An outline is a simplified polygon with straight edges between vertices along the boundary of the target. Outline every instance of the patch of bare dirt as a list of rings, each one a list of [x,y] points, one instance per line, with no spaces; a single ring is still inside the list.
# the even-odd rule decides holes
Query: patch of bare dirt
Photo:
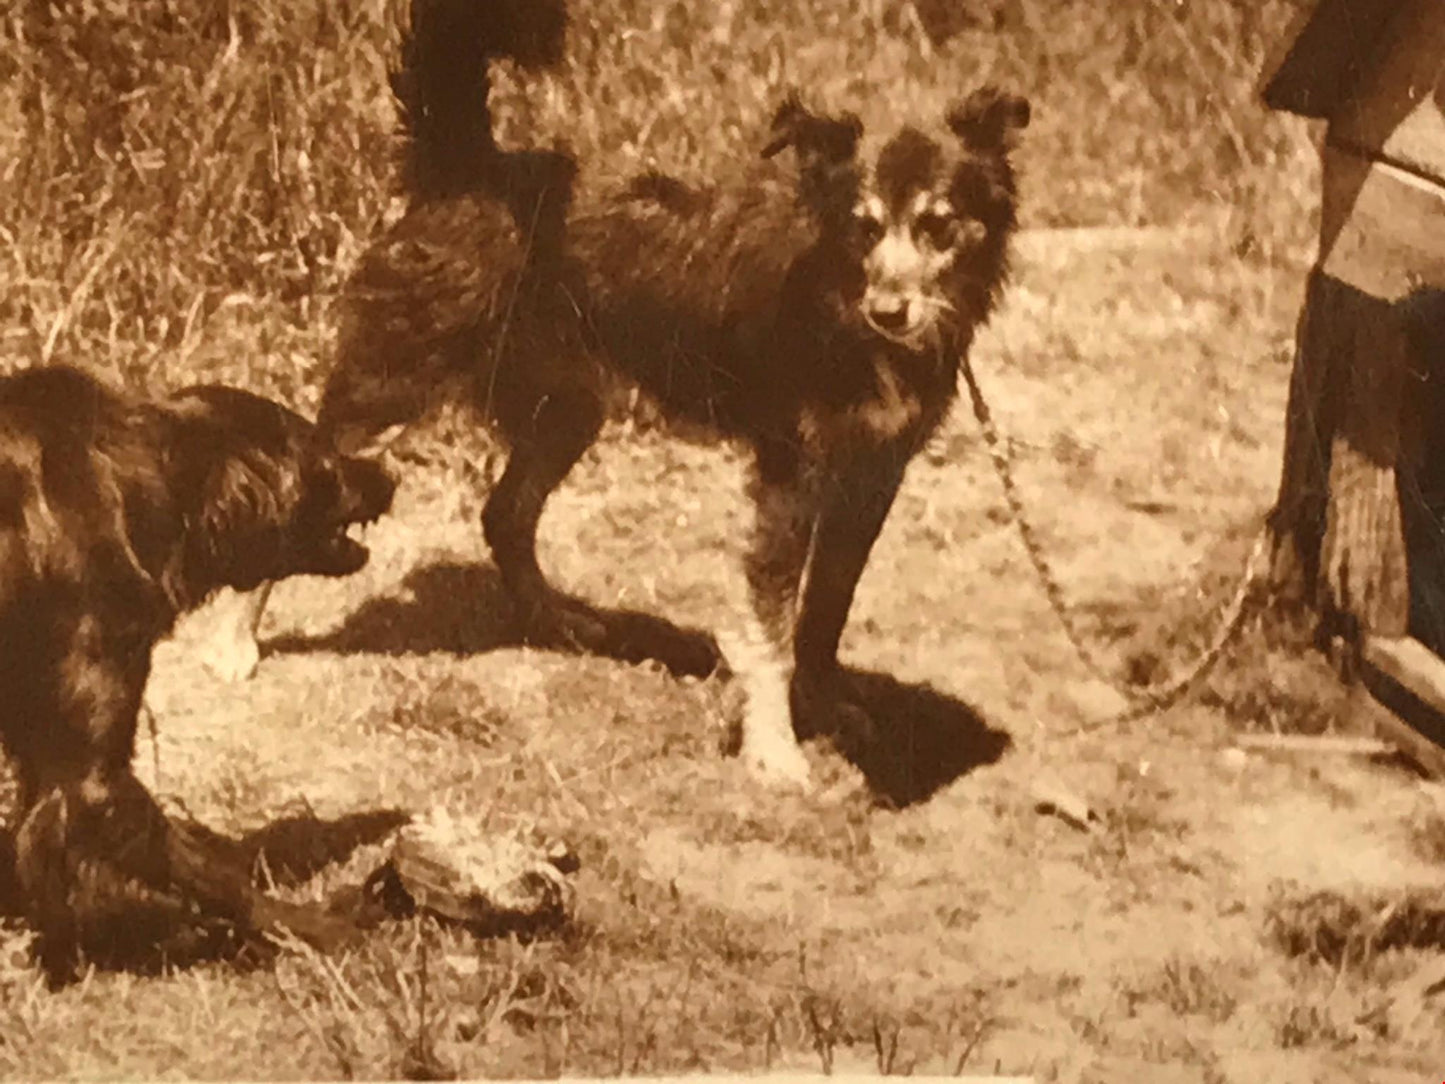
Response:
[[[108,975],[45,1012],[23,1009],[30,1062],[58,1075],[106,1061],[118,1018],[171,1020],[196,988],[255,1033],[279,1037],[260,1052],[242,1034],[215,1040],[215,1057],[260,1076],[390,1072],[394,1044],[417,1034],[419,975],[429,966],[430,1031],[450,1068],[465,1075],[774,1068],[1028,1072],[1057,1081],[1417,1080],[1438,1067],[1444,1008],[1403,1026],[1371,1024],[1381,998],[1439,953],[1426,940],[1401,938],[1343,968],[1282,948],[1278,922],[1371,920],[1445,888],[1441,864],[1422,834],[1439,804],[1397,767],[1228,752],[1238,726],[1349,726],[1349,700],[1295,695],[1322,685],[1309,667],[1246,660],[1190,702],[1160,717],[1079,736],[1076,730],[1122,703],[1074,659],[1019,544],[974,423],[962,407],[933,451],[914,466],[859,590],[843,653],[869,694],[880,740],[810,742],[826,791],[808,800],[766,793],[716,751],[737,698],[722,681],[674,681],[658,670],[520,647],[477,529],[475,475],[444,449],[408,475],[395,516],[375,528],[372,565],[350,581],[293,580],[276,591],[257,677],[242,686],[219,685],[193,661],[203,613],[161,651],[149,698],[159,725],[138,759],[146,781],[216,827],[246,833],[297,810],[325,821],[446,804],[499,828],[536,827],[577,845],[580,924],[569,937],[528,946],[475,943],[403,925],[334,968],[295,957],[273,979],[186,975],[142,986]],[[1018,442],[1019,484],[1067,594],[1121,674],[1140,649],[1182,662],[1234,572],[1220,565],[1268,507],[1276,484],[1291,310],[1278,276],[1208,252],[1044,233],[1024,243],[1016,290],[974,356],[1000,426]],[[648,437],[600,446],[555,498],[543,523],[543,559],[560,582],[602,605],[636,607],[713,629],[734,621],[745,596],[738,565],[747,526],[737,456]],[[1035,808],[1034,785],[1046,778],[1095,812],[1087,831]],[[362,878],[377,855],[365,850],[288,890],[306,894]],[[137,1054],[122,1075],[160,1064]]]

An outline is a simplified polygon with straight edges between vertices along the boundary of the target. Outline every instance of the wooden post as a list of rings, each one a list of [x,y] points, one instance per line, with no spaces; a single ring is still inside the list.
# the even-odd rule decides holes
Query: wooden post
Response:
[[[1350,640],[1356,640],[1363,629],[1384,637],[1404,636],[1409,624],[1409,583],[1404,532],[1397,482],[1408,341],[1399,316],[1389,304],[1357,293],[1345,307],[1346,333],[1342,345],[1349,350],[1349,367],[1341,376],[1349,400],[1332,441],[1329,474],[1330,499],[1320,558],[1319,602],[1324,612],[1348,615]]]
[[[1312,275],[1300,328],[1290,392],[1281,483],[1271,523],[1275,539],[1273,578],[1278,598],[1318,606],[1327,617],[1345,617],[1350,625],[1388,636],[1404,635],[1410,614],[1405,540],[1397,490],[1396,470],[1401,452],[1401,430],[1408,342],[1403,322],[1390,304],[1365,295],[1316,270]]]
[[[1288,53],[1274,68],[1263,94],[1270,106],[1330,120],[1323,159],[1320,248],[1299,327],[1279,496],[1271,521],[1276,542],[1273,576],[1279,598],[1319,605],[1328,631],[1346,633],[1356,644],[1365,632],[1392,638],[1406,634],[1410,618],[1410,590],[1397,473],[1419,455],[1406,411],[1418,391],[1407,387],[1412,366],[1403,302],[1422,288],[1445,284],[1445,94],[1439,77],[1445,57],[1445,19],[1440,18],[1440,0],[1323,0],[1292,35]]]
[[[1269,525],[1274,540],[1271,578],[1275,599],[1295,606],[1315,604],[1328,503],[1331,450],[1338,421],[1339,395],[1331,393],[1339,381],[1333,374],[1346,361],[1339,352],[1335,300],[1340,285],[1315,271],[1311,274],[1298,324],[1296,352],[1289,391],[1281,482]]]
[[[1445,207],[1441,187],[1404,169],[1341,148],[1326,147],[1320,261],[1312,273],[1292,381],[1280,494],[1272,520],[1276,536],[1275,578],[1281,597],[1318,604],[1326,621],[1355,641],[1365,631],[1388,637],[1404,635],[1409,623],[1409,588],[1405,541],[1397,485],[1397,469],[1413,450],[1404,446],[1408,373],[1413,369],[1406,303],[1422,283],[1445,281]]]
[[[1326,120],[1319,252],[1299,325],[1279,494],[1272,516],[1275,598],[1318,607],[1318,631],[1350,674],[1358,662],[1370,691],[1402,713],[1398,727],[1386,723],[1392,740],[1438,770],[1430,740],[1445,741],[1445,727],[1422,728],[1412,704],[1445,711],[1445,660],[1445,551],[1434,512],[1445,489],[1445,443],[1434,435],[1445,400],[1438,390],[1445,371],[1445,212],[1445,26],[1440,0],[1321,0],[1291,35],[1288,51],[1272,67],[1263,98],[1272,107]]]

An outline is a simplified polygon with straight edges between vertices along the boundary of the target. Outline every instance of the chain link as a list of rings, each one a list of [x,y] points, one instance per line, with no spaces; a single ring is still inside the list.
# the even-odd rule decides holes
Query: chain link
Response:
[[[1245,624],[1254,590],[1261,580],[1259,565],[1269,539],[1268,525],[1261,525],[1250,552],[1243,572],[1228,605],[1219,610],[1221,621],[1213,639],[1191,666],[1177,677],[1149,685],[1135,686],[1123,684],[1092,648],[1080,630],[1018,493],[1010,447],[998,432],[970,362],[966,355],[961,363],[975,415],[981,427],[1012,518],[1051,607],[1083,666],[1094,676],[1132,702],[1128,708],[1078,725],[1076,733],[1083,733],[1139,719],[1168,709],[1179,701],[1218,662]]]

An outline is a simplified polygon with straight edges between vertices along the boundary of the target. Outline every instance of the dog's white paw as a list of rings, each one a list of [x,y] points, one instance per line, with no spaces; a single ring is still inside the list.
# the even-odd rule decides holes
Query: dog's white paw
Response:
[[[801,749],[794,741],[774,736],[753,736],[745,733],[740,751],[740,757],[754,777],[767,785],[788,787],[804,791],[813,790],[813,782],[811,768]]]
[[[754,777],[769,784],[779,784],[805,790],[811,789],[811,769],[797,742],[790,701],[792,667],[785,651],[765,634],[754,618],[749,614],[741,634],[724,642],[723,653],[744,690],[745,702],[738,753]]]
[[[260,657],[259,647],[254,638],[237,635],[219,635],[206,642],[200,652],[200,662],[218,680],[229,683],[239,683],[250,679],[258,668]]]
[[[270,585],[266,584],[257,590],[246,593],[227,588],[220,591],[199,616],[193,634],[186,637],[199,662],[217,679],[229,683],[245,682],[255,674],[260,658],[257,630],[270,593]]]

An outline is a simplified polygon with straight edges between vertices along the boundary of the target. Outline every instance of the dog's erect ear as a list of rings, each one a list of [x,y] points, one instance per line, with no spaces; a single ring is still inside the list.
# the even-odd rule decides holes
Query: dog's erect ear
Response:
[[[1028,126],[1031,115],[1031,105],[1025,97],[1005,92],[994,86],[984,86],[971,93],[968,98],[950,108],[946,118],[947,125],[970,149],[981,152],[996,152],[1009,150],[1014,144],[1018,133]]]
[[[797,91],[791,91],[775,113],[771,125],[772,137],[760,152],[763,158],[771,158],[789,146],[793,147],[803,166],[833,166],[852,160],[863,130],[862,122],[855,114],[846,113],[836,117],[816,114],[804,107]]]

